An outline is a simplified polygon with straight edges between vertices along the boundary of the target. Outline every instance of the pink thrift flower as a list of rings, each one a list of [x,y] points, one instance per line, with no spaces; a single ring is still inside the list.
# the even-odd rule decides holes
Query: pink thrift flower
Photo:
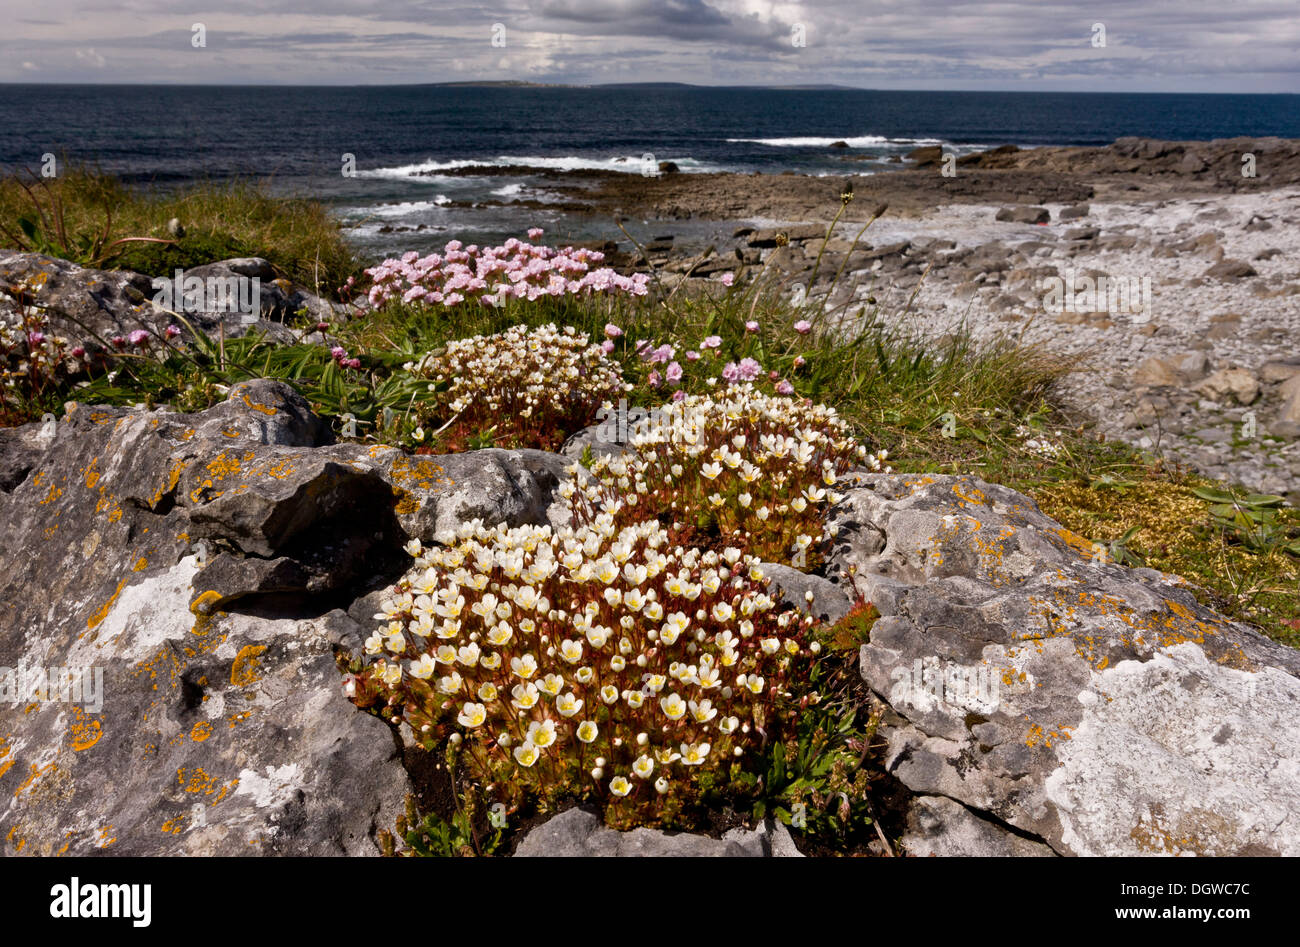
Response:
[[[694,351],[686,351],[686,357],[688,361],[697,361],[701,357],[699,352]]]
[[[745,324],[745,328],[747,332],[757,332],[759,328],[759,323],[755,321],[747,321]]]
[[[131,345],[138,347],[146,343],[149,338],[149,334],[146,330],[138,329],[131,332],[129,336],[129,340]]]
[[[30,346],[36,346],[40,345],[45,341],[46,337],[41,331],[33,331],[28,334],[28,342]]]
[[[527,235],[530,240],[537,240],[543,235],[544,231],[543,229],[534,227],[527,230]]]
[[[795,330],[801,334],[805,334],[811,330],[811,323],[806,320],[800,320],[794,324]]]
[[[602,343],[602,348],[605,353],[608,354],[612,353],[615,347],[615,343],[611,340],[608,339]]]
[[[719,347],[721,343],[721,338],[717,335],[706,337],[701,344],[701,348],[706,349],[715,349]]]
[[[803,356],[797,356],[793,363],[796,368],[802,367],[806,362]]]
[[[674,385],[679,384],[683,376],[683,372],[682,368],[678,362],[672,361],[668,366],[665,372],[665,377],[668,382]]]
[[[679,389],[673,393],[672,397],[672,401],[677,402],[684,400],[685,396],[685,392]]]
[[[777,385],[775,390],[782,395],[789,395],[794,393],[794,388],[788,380],[781,380]]]
[[[736,367],[736,373],[738,378],[743,381],[753,381],[762,371],[761,366],[758,362],[751,358],[743,358]]]
[[[361,363],[359,359],[355,357],[346,362],[347,367],[354,369],[361,369]]]
[[[719,277],[719,281],[725,286],[731,287],[734,282],[734,273],[730,272],[726,272]]]
[[[606,336],[611,339],[619,337],[624,334],[622,329],[616,325],[609,323],[605,326],[604,332]]]
[[[729,383],[735,382],[739,377],[738,367],[733,362],[728,362],[724,367],[721,374],[724,380]]]
[[[662,380],[658,371],[654,370],[650,374],[647,380],[648,385],[653,388],[657,388],[661,385]]]
[[[169,338],[175,338],[181,335],[181,331],[180,327],[173,324],[166,326],[165,334]]]
[[[70,354],[75,358],[79,358],[84,356],[86,352],[85,348],[82,346],[77,346],[72,349]]]

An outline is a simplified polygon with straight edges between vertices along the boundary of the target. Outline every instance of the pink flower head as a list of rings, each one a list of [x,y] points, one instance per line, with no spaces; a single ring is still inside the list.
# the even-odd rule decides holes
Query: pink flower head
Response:
[[[683,376],[683,372],[682,368],[678,362],[672,361],[668,366],[665,372],[665,377],[668,382],[674,385],[679,384]]]
[[[683,401],[686,396],[684,390],[679,389],[673,393],[672,397],[672,401],[677,402]]]
[[[41,331],[33,331],[28,333],[28,342],[30,346],[37,346],[42,344],[46,340],[46,336]]]
[[[768,372],[769,380],[774,382],[777,381],[780,376],[778,372],[774,370]]]
[[[806,362],[805,358],[801,355],[796,357],[793,364],[797,368],[802,367]]]
[[[806,320],[800,320],[794,324],[795,330],[801,334],[805,334],[811,330],[811,323]]]
[[[706,349],[715,349],[719,347],[721,343],[721,337],[715,335],[713,336],[706,337],[701,344],[701,348]]]
[[[359,359],[354,357],[346,362],[346,366],[352,369],[361,369],[361,363]]]
[[[616,338],[622,336],[624,333],[620,327],[611,323],[607,323],[604,330],[606,336],[610,339]]]
[[[138,347],[146,343],[149,338],[149,334],[146,330],[140,329],[132,331],[129,335],[129,340],[131,345]]]
[[[175,338],[181,335],[182,330],[176,324],[171,324],[166,327],[165,333],[168,338]]]
[[[647,380],[648,385],[653,388],[657,388],[661,385],[662,381],[661,377],[658,371],[654,369],[650,374]]]
[[[719,281],[725,286],[731,287],[734,282],[734,273],[730,272],[726,272],[719,276]]]
[[[612,353],[615,347],[615,343],[611,339],[607,339],[602,344],[602,348],[605,353],[608,354]]]
[[[86,352],[85,348],[82,346],[77,346],[72,349],[70,353],[73,357],[78,358],[83,357]]]
[[[530,240],[537,240],[543,235],[544,231],[543,229],[534,227],[527,230],[527,235]]]
[[[317,331],[324,332],[328,330],[329,326],[328,322],[321,321],[316,324]]]
[[[757,332],[759,328],[759,323],[756,321],[747,321],[745,324],[745,328],[747,332]]]
[[[673,346],[669,344],[664,344],[656,349],[647,356],[645,356],[647,360],[653,363],[662,363],[667,362],[673,358],[675,354],[675,350]]]
[[[700,359],[700,353],[695,351],[687,351],[685,356],[688,361],[696,361]]]
[[[729,383],[733,383],[737,381],[752,381],[762,372],[761,365],[752,358],[744,358],[738,364],[729,362],[724,368],[722,374],[724,379]]]
[[[777,393],[784,395],[789,395],[794,393],[794,389],[791,383],[787,380],[782,379],[776,386]]]

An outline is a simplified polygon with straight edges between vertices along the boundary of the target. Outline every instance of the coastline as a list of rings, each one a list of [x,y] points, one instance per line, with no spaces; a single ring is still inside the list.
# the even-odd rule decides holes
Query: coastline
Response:
[[[498,168],[457,168],[454,176],[534,174],[563,199],[566,211],[609,217],[613,241],[588,241],[625,272],[653,267],[669,277],[703,285],[724,272],[766,266],[791,285],[808,280],[821,253],[814,295],[830,289],[830,277],[844,265],[844,275],[830,294],[830,307],[853,309],[870,295],[874,319],[904,321],[909,329],[937,341],[963,322],[981,339],[1013,337],[1038,344],[1075,365],[1060,392],[1084,425],[1215,477],[1236,480],[1257,491],[1300,497],[1300,208],[1300,140],[1238,138],[1201,143],[1124,139],[1105,147],[1000,148],[959,158],[945,177],[940,147],[917,148],[897,172],[842,177],[789,174],[668,173],[653,177],[610,171]],[[1117,311],[1104,291],[1058,313],[1049,303],[1049,290],[1058,279],[1066,289],[1128,280],[1146,292]],[[557,204],[501,200],[499,208],[539,209]],[[885,208],[850,254],[853,238],[884,204]],[[616,218],[639,240],[644,256],[616,229]],[[841,212],[840,194],[848,183],[855,197]],[[1254,177],[1241,174],[1246,154],[1254,155]],[[838,212],[839,222],[827,242],[826,227]]]

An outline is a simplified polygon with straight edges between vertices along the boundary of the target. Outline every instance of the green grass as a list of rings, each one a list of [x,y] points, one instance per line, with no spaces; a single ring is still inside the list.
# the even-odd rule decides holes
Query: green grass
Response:
[[[169,276],[178,267],[184,268],[236,256],[259,256],[268,260],[282,275],[322,295],[332,295],[350,276],[360,276],[361,262],[342,238],[338,224],[317,201],[273,196],[249,181],[226,184],[198,184],[176,192],[143,193],[126,187],[113,177],[76,165],[64,168],[56,178],[45,179],[22,172],[0,178],[0,245],[48,253],[89,266],[132,269],[150,276]],[[176,239],[166,226],[174,218],[184,227],[185,235]]]

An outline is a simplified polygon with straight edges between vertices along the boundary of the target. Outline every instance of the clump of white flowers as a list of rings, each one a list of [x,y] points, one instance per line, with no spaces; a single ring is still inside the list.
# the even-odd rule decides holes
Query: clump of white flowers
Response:
[[[574,509],[574,523],[592,522],[602,513],[620,524],[654,515],[662,518],[673,542],[715,548],[732,543],[763,560],[788,563],[807,569],[815,566],[827,508],[842,497],[834,488],[852,469],[880,470],[887,452],[871,453],[851,436],[848,425],[832,408],[788,397],[765,395],[749,384],[733,385],[715,397],[696,395],[663,406],[631,431],[631,454],[596,458],[587,476],[574,469],[575,478],[561,485],[561,494]]]
[[[346,683],[348,695],[361,706],[382,706],[381,715],[408,725],[426,749],[459,738],[459,754],[480,783],[509,802],[530,791],[543,804],[569,794],[603,798],[610,824],[638,824],[670,817],[708,791],[754,785],[753,773],[742,779],[797,706],[789,688],[805,680],[817,650],[810,633],[811,619],[777,606],[755,559],[732,547],[717,552],[683,548],[654,520],[619,527],[608,513],[579,528],[465,526],[438,547],[407,546],[416,562],[380,606],[380,626],[365,644],[366,666]],[[820,699],[804,690],[803,705]]]
[[[568,326],[561,329],[551,324],[533,329],[520,324],[493,336],[478,336],[449,342],[444,349],[404,366],[406,371],[429,379],[450,438],[479,433],[495,427],[495,436],[514,446],[554,449],[571,433],[593,422],[602,403],[631,389],[623,381],[618,364],[610,360],[603,348]]]

